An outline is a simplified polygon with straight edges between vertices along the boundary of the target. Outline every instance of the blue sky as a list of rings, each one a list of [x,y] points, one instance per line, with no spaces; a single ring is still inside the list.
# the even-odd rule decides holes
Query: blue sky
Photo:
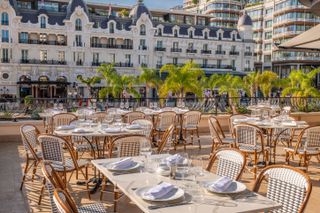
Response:
[[[180,4],[182,5],[183,1],[184,0],[144,0],[144,2],[149,8],[153,8],[155,9],[159,8],[164,9],[168,9]],[[136,0],[86,0],[89,1],[104,3],[109,4],[109,3],[121,5],[132,5],[136,3],[138,1]]]

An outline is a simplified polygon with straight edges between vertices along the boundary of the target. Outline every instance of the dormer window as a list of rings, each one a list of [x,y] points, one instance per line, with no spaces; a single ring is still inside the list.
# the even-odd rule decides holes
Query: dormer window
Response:
[[[218,33],[218,40],[222,40],[222,33]]]
[[[1,14],[1,25],[5,25],[8,26],[9,24],[9,18],[8,13],[4,12]]]
[[[193,31],[189,31],[189,38],[193,38]]]
[[[208,32],[204,32],[204,39],[208,39]]]
[[[46,28],[46,21],[47,23],[46,17],[42,16],[40,19],[40,28]]]
[[[114,33],[114,24],[112,21],[109,25],[109,33]]]
[[[236,34],[232,34],[232,41],[235,41],[236,39]]]
[[[81,19],[76,19],[75,24],[75,30],[78,31],[82,31],[82,23]]]
[[[141,26],[140,24],[140,35],[146,35],[146,27],[143,23]]]
[[[178,37],[178,30],[176,28],[174,31],[174,37]]]
[[[158,28],[158,36],[162,36],[162,29],[160,28]]]

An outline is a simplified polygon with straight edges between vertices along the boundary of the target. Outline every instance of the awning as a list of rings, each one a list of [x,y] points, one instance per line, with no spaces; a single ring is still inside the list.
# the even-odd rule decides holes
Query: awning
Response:
[[[279,48],[294,49],[305,49],[316,50],[320,50],[320,24],[318,24],[318,25],[299,35],[289,40],[278,46]]]

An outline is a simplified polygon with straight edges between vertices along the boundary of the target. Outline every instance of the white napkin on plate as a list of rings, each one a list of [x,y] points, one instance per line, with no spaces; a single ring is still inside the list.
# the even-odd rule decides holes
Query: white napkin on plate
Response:
[[[175,154],[175,155],[170,156],[166,158],[166,162],[168,166],[172,165],[183,164],[185,160],[186,159],[179,154]]]
[[[287,122],[282,122],[282,125],[287,126],[295,126],[298,124],[294,121],[285,121]]]
[[[174,187],[175,186],[169,183],[164,182],[160,184],[153,187],[146,192],[145,191],[144,196],[153,199],[158,199],[164,196],[170,192]]]
[[[75,128],[75,126],[73,125],[61,125],[63,126],[59,126],[55,129],[58,130],[70,130]]]
[[[225,192],[231,184],[232,184],[233,180],[227,177],[222,177],[220,178],[216,181],[214,182],[210,185],[208,187],[210,190],[220,192]]]
[[[139,124],[132,124],[128,126],[127,125],[127,129],[140,129],[141,127],[141,125]]]
[[[131,168],[136,164],[132,159],[133,158],[127,157],[129,158],[125,158],[121,160],[110,164],[112,169],[119,170],[117,169],[121,170]]]
[[[88,131],[82,128],[77,128],[73,130],[73,132],[78,133],[84,133]]]
[[[110,127],[103,130],[106,132],[113,133],[117,132],[121,132],[121,128],[117,127]]]

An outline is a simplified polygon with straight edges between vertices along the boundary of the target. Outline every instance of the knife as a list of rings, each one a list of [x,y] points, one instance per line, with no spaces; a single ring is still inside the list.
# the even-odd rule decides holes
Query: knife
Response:
[[[176,203],[161,205],[153,205],[148,207],[149,210],[153,210],[161,208],[171,207],[185,205],[191,204],[193,203],[189,201],[185,201],[180,203]]]

